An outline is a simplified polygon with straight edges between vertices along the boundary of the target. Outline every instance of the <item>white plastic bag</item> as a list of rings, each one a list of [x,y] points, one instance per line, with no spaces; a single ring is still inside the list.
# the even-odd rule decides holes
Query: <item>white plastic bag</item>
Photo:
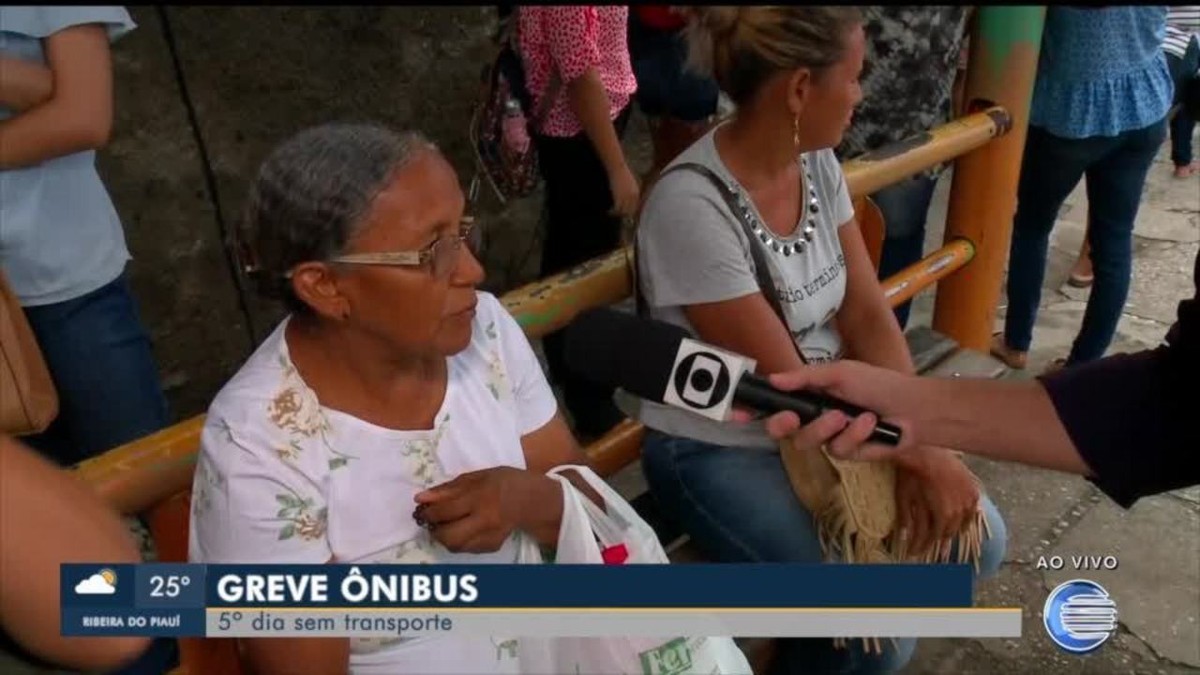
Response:
[[[668,638],[519,638],[518,652],[523,675],[751,675],[751,668],[744,654],[729,637],[680,637]],[[669,564],[668,558],[654,531],[623,498],[586,466],[561,466],[548,474],[562,484],[564,499],[563,513],[555,562],[570,564],[604,564],[603,549],[623,546],[627,554],[624,564]],[[573,471],[587,482],[604,500],[606,507],[602,510],[561,475],[565,471]],[[519,561],[528,563],[541,562],[540,550],[529,538],[524,538]]]

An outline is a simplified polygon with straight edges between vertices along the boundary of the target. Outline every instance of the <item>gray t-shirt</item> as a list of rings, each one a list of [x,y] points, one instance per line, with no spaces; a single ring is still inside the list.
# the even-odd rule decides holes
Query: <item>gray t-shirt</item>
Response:
[[[845,292],[845,264],[838,233],[839,226],[853,219],[853,208],[840,166],[831,148],[804,154],[811,180],[804,196],[807,203],[815,195],[818,206],[815,215],[807,210],[790,237],[774,237],[764,244],[759,237],[748,237],[709,176],[685,168],[665,173],[649,194],[638,225],[637,259],[640,288],[651,317],[680,326],[696,334],[682,309],[689,305],[724,301],[760,292],[750,246],[761,247],[789,330],[808,363],[837,360],[842,353],[842,340],[832,320],[840,308]],[[718,423],[679,409],[642,400],[639,416],[644,425],[662,432],[727,446],[774,448],[778,445],[768,437],[762,423],[739,425]],[[722,162],[714,144],[714,132],[709,132],[671,163],[691,162],[707,166],[740,193],[754,214],[762,222],[749,197]],[[814,230],[811,241],[805,240],[804,230],[811,214]],[[782,254],[803,240],[805,250]]]

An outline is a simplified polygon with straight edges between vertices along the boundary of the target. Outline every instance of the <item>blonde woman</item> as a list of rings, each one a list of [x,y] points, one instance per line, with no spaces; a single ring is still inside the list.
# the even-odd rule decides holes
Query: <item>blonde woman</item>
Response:
[[[641,291],[651,317],[685,327],[706,342],[756,358],[760,374],[792,371],[813,363],[852,357],[908,374],[915,369],[898,324],[883,295],[853,213],[847,187],[834,153],[861,97],[858,81],[863,66],[864,36],[859,10],[851,7],[696,7],[690,37],[695,55],[705,57],[718,83],[738,107],[734,117],[700,139],[668,166],[646,200],[639,225],[637,258]],[[740,427],[716,423],[645,401],[640,416],[648,429],[642,464],[656,500],[713,559],[725,562],[819,562],[824,559],[813,518],[793,493],[775,442],[760,423]],[[898,462],[897,501],[902,522],[916,551],[953,537],[977,514],[981,498],[992,535],[984,544],[980,568],[985,575],[1000,566],[1005,540],[1003,523],[964,465],[950,451],[929,446]],[[887,643],[884,655],[867,654],[859,643],[846,650],[834,650],[831,640],[783,640],[772,672],[877,672],[901,667],[913,650],[913,639]],[[737,196],[737,214],[722,195],[727,190]],[[677,168],[686,162],[702,169]]]

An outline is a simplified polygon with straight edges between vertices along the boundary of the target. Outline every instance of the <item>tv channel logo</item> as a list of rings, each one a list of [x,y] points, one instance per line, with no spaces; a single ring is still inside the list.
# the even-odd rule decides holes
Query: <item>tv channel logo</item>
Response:
[[[1096,650],[1115,633],[1118,623],[1117,607],[1107,590],[1097,583],[1089,580],[1076,579],[1059,584],[1049,595],[1043,609],[1043,622],[1048,635],[1063,650],[1077,654],[1085,654]]]
[[[747,372],[753,370],[756,361],[684,337],[676,354],[676,359],[663,396],[664,403],[719,421],[726,420],[731,407],[734,390],[740,378]]]

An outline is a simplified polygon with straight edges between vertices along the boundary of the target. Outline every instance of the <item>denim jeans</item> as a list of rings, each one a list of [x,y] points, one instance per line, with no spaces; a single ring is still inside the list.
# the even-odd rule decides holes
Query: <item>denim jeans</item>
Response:
[[[72,465],[120,445],[164,428],[169,422],[168,412],[149,338],[142,324],[126,279],[124,275],[104,286],[75,299],[49,305],[26,307],[25,312],[43,354],[60,399],[59,416],[44,433],[22,439],[62,465]]]
[[[118,279],[83,296],[55,304],[23,308],[58,391],[60,414],[44,433],[21,439],[48,457],[66,467],[163,428],[169,424],[167,402],[163,394],[148,335],[142,324],[124,273]],[[119,671],[120,675],[159,675],[173,668],[178,658],[175,640],[159,638],[136,662]]]
[[[1018,351],[1029,351],[1045,273],[1049,235],[1065,199],[1085,175],[1088,204],[1088,236],[1095,277],[1082,324],[1066,363],[1072,365],[1101,358],[1112,341],[1128,292],[1132,262],[1132,233],[1148,169],[1167,132],[1165,119],[1147,127],[1122,133],[1116,137],[1061,138],[1035,126],[1029,128],[1018,188],[1018,202],[1013,228],[1007,284],[1008,306],[1004,336],[1007,346]]]
[[[1170,122],[1171,157],[1174,165],[1178,167],[1189,165],[1193,161],[1192,138],[1196,122],[1188,113],[1187,108],[1181,108]],[[1200,39],[1193,38],[1182,58],[1166,53],[1166,59],[1175,87],[1175,103],[1181,103],[1187,80],[1200,77],[1197,72],[1200,67]]]
[[[820,563],[823,558],[812,515],[796,498],[778,452],[743,448],[728,448],[648,430],[643,449],[642,466],[653,495],[665,515],[675,520],[710,559],[719,562],[773,562]],[[850,641],[846,649],[836,649],[830,639],[787,639],[778,641],[771,673],[775,675],[806,673],[852,673],[856,675],[895,671],[905,665],[915,649],[916,639],[903,638],[892,641],[882,639],[883,655],[866,653],[861,640]],[[982,500],[992,537],[983,543],[979,565],[981,576],[990,576],[1001,566],[1006,546],[1006,528],[994,505],[984,496]]]
[[[882,212],[886,228],[878,273],[880,280],[886,279],[920,260],[923,254],[927,217],[937,180],[926,175],[917,175],[884,188],[870,196]],[[912,303],[907,302],[893,310],[902,329],[906,327]]]

